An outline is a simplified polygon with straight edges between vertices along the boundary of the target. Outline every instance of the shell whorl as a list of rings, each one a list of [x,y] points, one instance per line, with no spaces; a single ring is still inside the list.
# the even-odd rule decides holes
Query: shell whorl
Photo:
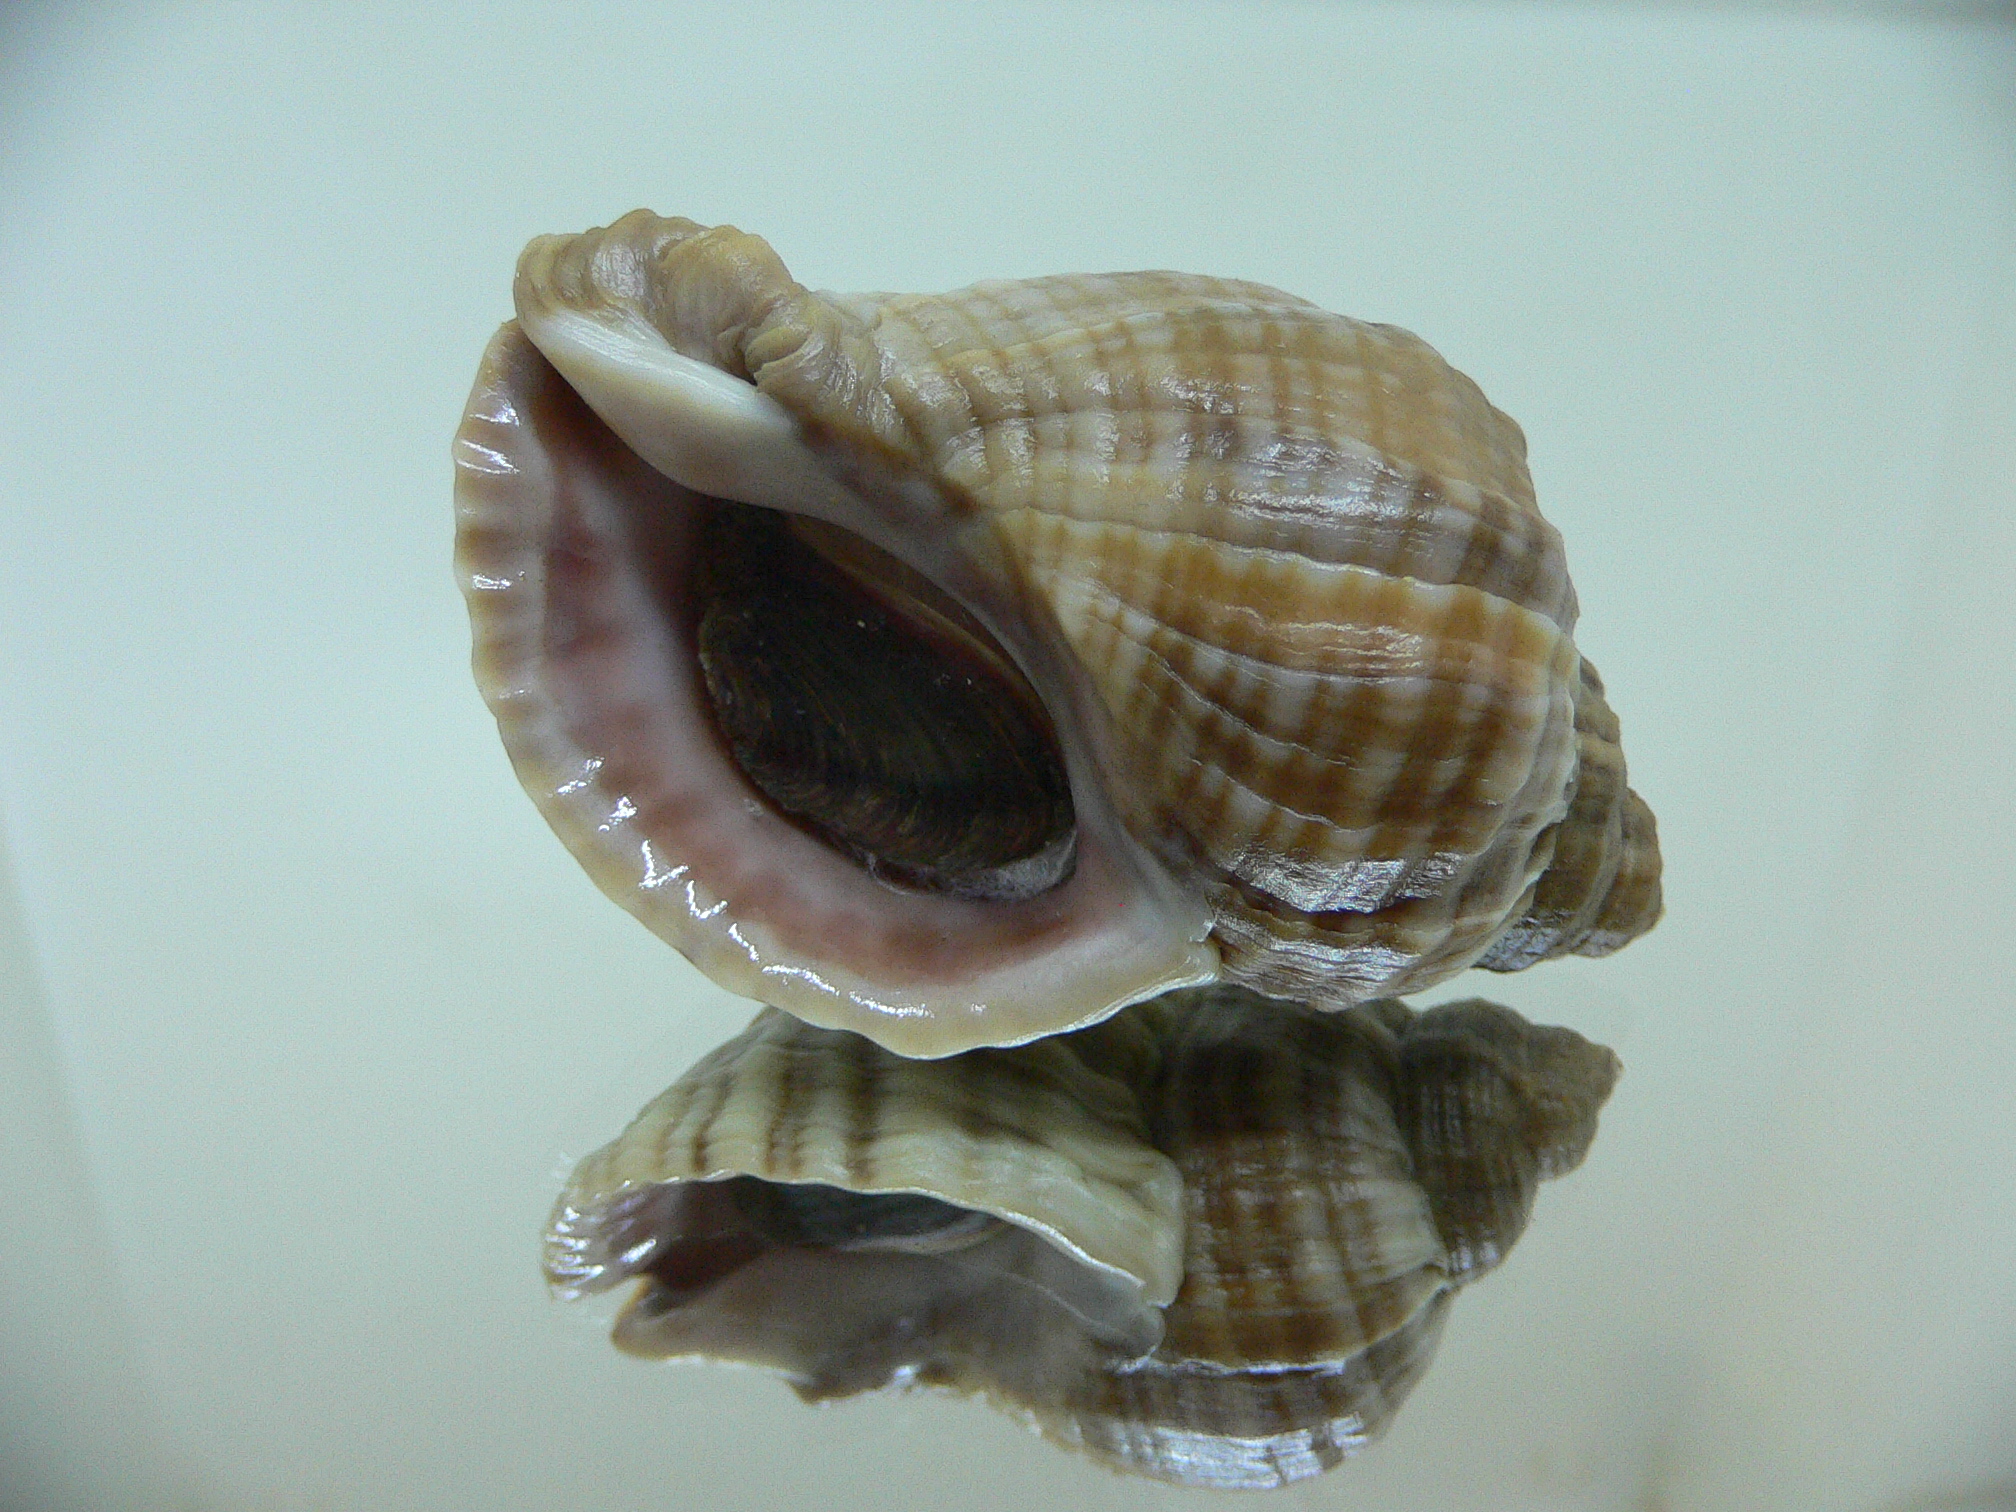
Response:
[[[1578,755],[1572,803],[1555,836],[1550,864],[1536,885],[1531,902],[1475,964],[1490,970],[1514,971],[1567,953],[1601,957],[1623,947],[1651,927],[1662,911],[1661,866],[1655,819],[1645,800],[1626,786],[1618,720],[1606,702],[1602,681],[1591,664],[1583,658],[1575,691],[1575,721]]]
[[[1658,857],[1649,809],[1625,787],[1614,718],[1573,640],[1577,609],[1558,534],[1535,508],[1522,432],[1423,341],[1248,282],[1160,272],[993,281],[943,295],[821,295],[798,283],[760,237],[639,212],[583,236],[539,238],[521,259],[515,291],[524,334],[632,456],[697,494],[782,509],[849,529],[933,581],[994,634],[1055,721],[1069,773],[1083,883],[1057,910],[1098,926],[1032,919],[973,952],[975,976],[830,943],[870,931],[826,928],[820,940],[693,871],[706,898],[676,908],[641,893],[653,865],[590,859],[603,885],[727,983],[821,1024],[858,1029],[908,1053],[934,1055],[1071,1028],[1173,985],[1215,978],[1329,1008],[1419,989],[1475,962],[1506,970],[1564,952],[1605,953],[1650,927],[1658,915]],[[755,971],[695,929],[711,900],[727,902]],[[576,846],[628,795],[586,774],[596,813],[553,819]],[[568,761],[519,761],[552,816],[551,767],[575,779],[597,753],[566,746]],[[492,701],[526,681],[499,668]]]

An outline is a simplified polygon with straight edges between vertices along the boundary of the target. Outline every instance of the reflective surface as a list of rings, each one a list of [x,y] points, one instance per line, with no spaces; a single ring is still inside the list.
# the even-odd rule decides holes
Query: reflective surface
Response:
[[[1327,1013],[1223,985],[1170,992],[1073,1034],[930,1061],[904,1059],[852,1033],[812,1028],[773,1008],[699,1062],[572,1174],[547,1228],[547,1279],[564,1298],[629,1285],[612,1338],[628,1354],[761,1365],[780,1374],[808,1402],[909,1383],[973,1394],[1116,1470],[1184,1487],[1271,1489],[1319,1476],[1379,1437],[1429,1367],[1454,1292],[1501,1264],[1526,1227],[1539,1183],[1580,1165],[1621,1067],[1610,1050],[1477,999],[1416,1014],[1394,999]]]
[[[1615,1047],[1628,1067],[1584,1169],[1545,1191],[1519,1249],[1450,1312],[1438,1360],[1380,1446],[1282,1502],[1360,1508],[1897,1508],[1996,1504],[2016,1399],[2009,916],[2016,366],[2016,62],[2005,30],[1789,11],[1168,6],[764,11],[732,26],[705,10],[464,10],[379,25],[209,10],[12,8],[0,24],[0,457],[0,795],[21,903],[0,966],[11,1285],[0,1305],[0,1504],[277,1508],[1165,1505],[1202,1496],[1107,1477],[974,1404],[912,1396],[811,1412],[759,1374],[643,1365],[608,1349],[607,1320],[547,1299],[533,1241],[567,1167],[748,1016],[597,895],[523,801],[468,678],[466,619],[447,570],[447,449],[474,352],[508,310],[496,281],[527,237],[646,203],[758,228],[817,286],[949,288],[982,276],[1157,265],[1250,277],[1424,334],[1526,429],[1541,509],[1556,524],[1667,855],[1667,920],[1618,957],[1451,985]]]

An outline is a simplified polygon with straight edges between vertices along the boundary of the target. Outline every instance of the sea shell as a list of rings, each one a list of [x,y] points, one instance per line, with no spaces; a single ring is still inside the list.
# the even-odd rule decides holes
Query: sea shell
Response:
[[[914,1056],[1017,1043],[1079,1025],[1171,987],[1222,979],[1331,1009],[1425,986],[1477,961],[1507,970],[1567,950],[1600,955],[1650,927],[1660,908],[1651,813],[1625,786],[1615,718],[1571,638],[1577,609],[1557,534],[1534,509],[1521,432],[1422,341],[1250,283],[1161,272],[988,283],[942,296],[816,295],[799,286],[758,237],[638,212],[601,231],[534,241],[517,271],[517,314],[487,351],[457,442],[458,558],[475,628],[477,672],[524,785],[600,885],[725,986]]]
[[[921,1062],[769,1010],[650,1105],[620,1138],[580,1163],[556,1207],[546,1241],[547,1277],[562,1297],[637,1283],[615,1326],[616,1343],[636,1355],[734,1360],[779,1370],[808,1401],[914,1382],[975,1393],[1116,1468],[1186,1485],[1269,1486],[1320,1473],[1376,1436],[1429,1365],[1453,1290],[1500,1262],[1527,1222],[1537,1181],[1579,1164],[1619,1067],[1610,1051],[1478,1000],[1416,1013],[1391,1000],[1327,1015],[1227,986],[1174,992],[1087,1030],[1018,1047]]]

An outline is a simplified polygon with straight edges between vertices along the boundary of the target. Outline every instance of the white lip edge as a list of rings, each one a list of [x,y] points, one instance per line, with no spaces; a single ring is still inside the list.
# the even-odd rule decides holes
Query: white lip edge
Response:
[[[1152,891],[1128,898],[1120,927],[1046,953],[1046,980],[1057,978],[1059,956],[1074,963],[1060,979],[1078,983],[1086,1008],[1064,1023],[1034,1009],[1050,992],[1021,979],[1028,961],[995,967],[951,992],[881,981],[829,963],[813,964],[775,939],[772,927],[744,919],[724,930],[708,925],[673,942],[642,903],[654,894],[640,887],[629,856],[599,845],[587,827],[590,816],[565,803],[548,803],[554,785],[544,780],[528,786],[540,808],[604,892],[670,943],[716,985],[814,1026],[862,1035],[907,1060],[939,1060],[977,1049],[1013,1047],[1089,1027],[1129,1007],[1178,988],[1209,984],[1220,976],[1216,943],[1175,929]],[[700,878],[684,876],[679,890],[687,901],[679,913],[694,924],[706,924],[724,905]],[[1088,982],[1100,990],[1082,992]]]
[[[909,559],[909,554],[871,528],[860,503],[805,444],[795,415],[744,380],[679,352],[642,316],[621,307],[593,314],[562,307],[520,310],[518,322],[528,341],[611,430],[654,470],[696,493],[827,519]],[[923,1018],[942,1032],[962,1020],[974,1028],[1006,1007],[996,983],[970,984],[958,1006],[917,1001],[914,992],[876,990],[863,980],[842,987],[766,941],[707,939],[678,946],[708,977],[744,996],[779,1007],[806,1022],[865,1035],[908,1059],[936,1059],[978,1048],[1005,1048],[1084,1028],[1162,992],[1217,981],[1220,966],[1207,910],[1173,906],[1178,888],[1109,814],[1110,840],[1129,858],[1114,864],[1150,873],[1148,892],[1130,903],[1129,914],[1164,913],[1163,927],[1127,930],[1127,955],[1137,961],[1133,988],[1059,1027],[1036,1027],[1004,1037],[980,1031],[928,1049],[908,1044],[907,1021]],[[634,879],[626,879],[616,900],[633,913]],[[1073,783],[1083,825],[1085,794]],[[1144,975],[1138,968],[1143,955],[1156,961]],[[548,811],[543,781],[537,804]],[[1027,995],[1010,990],[1009,1002]]]
[[[1066,1024],[1031,1014],[1027,985],[1005,991],[993,973],[951,1003],[870,979],[832,981],[796,962],[756,925],[725,938],[718,930],[669,930],[656,912],[641,907],[639,879],[628,855],[612,851],[598,821],[617,796],[603,790],[595,779],[599,763],[516,695],[522,690],[509,674],[479,670],[478,681],[496,716],[519,731],[506,739],[518,777],[544,816],[602,891],[679,950],[718,985],[815,1025],[860,1033],[907,1059],[939,1059],[972,1049],[1020,1044],[1091,1025],[1129,1005],[1168,990],[1215,980],[1217,952],[1200,929],[1189,938],[1135,924],[1124,936],[1136,968],[1120,993],[1104,993]],[[536,453],[506,467],[457,468],[458,509],[466,519],[497,486],[521,486],[544,470]],[[522,420],[506,386],[482,391],[491,402],[470,412],[493,426]],[[695,918],[720,910],[697,879],[687,878],[683,887]],[[961,1031],[948,1042],[914,1043],[912,1021],[934,1025],[927,1042],[956,1024]],[[1096,977],[1115,962],[1102,951],[1087,962]],[[508,587],[537,589],[514,569]],[[1129,911],[1156,911],[1150,899],[1142,898]],[[1002,1019],[1023,1021],[1004,1035]]]
[[[633,451],[666,476],[697,493],[804,514],[806,506],[842,492],[802,441],[799,423],[787,408],[746,381],[675,350],[657,329],[629,310],[594,315],[567,308],[521,310],[519,320],[531,341],[577,392]]]

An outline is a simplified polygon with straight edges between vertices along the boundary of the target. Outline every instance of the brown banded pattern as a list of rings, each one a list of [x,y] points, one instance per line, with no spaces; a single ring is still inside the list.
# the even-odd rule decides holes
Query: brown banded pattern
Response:
[[[900,886],[877,895],[824,872],[821,897],[764,912],[779,886],[737,888],[754,838],[726,861],[689,863],[720,915],[641,894],[632,831],[614,843],[538,787],[552,763],[520,760],[542,804],[613,893],[727,984],[827,1026],[854,1028],[910,1054],[934,1055],[1078,1026],[1177,983],[1219,979],[1326,1008],[1424,988],[1475,962],[1509,970],[1556,953],[1604,954],[1653,925],[1661,905],[1651,812],[1627,788],[1613,719],[1574,642],[1578,608],[1559,535],[1536,509],[1523,432],[1423,340],[1247,281],[1157,271],[988,282],[943,294],[822,295],[799,284],[761,238],[639,211],[602,230],[534,241],[521,260],[515,289],[522,331],[623,443],[678,484],[850,530],[927,579],[986,632],[1040,700],[1057,738],[1080,844],[1078,871],[1007,913],[935,914]],[[682,863],[706,847],[669,824],[647,839]],[[970,977],[930,942],[970,940]],[[472,613],[497,612],[502,596],[471,593]],[[589,784],[599,813],[624,796]]]
[[[1100,1266],[1129,1277],[1153,1306],[1173,1297],[1180,1275],[1179,1182],[1172,1163],[1149,1144],[1134,1091],[1101,1068],[1090,1044],[1053,1039],[1010,1050],[924,1063],[897,1056],[861,1036],[813,1028],[768,1008],[741,1035],[711,1054],[642,1111],[621,1137],[577,1165],[548,1241],[549,1275],[563,1288],[590,1289],[618,1257],[585,1258],[581,1243],[608,1210],[642,1187],[752,1176],[774,1181],[812,1182],[856,1192],[917,1192],[1026,1225]]]
[[[565,1297],[635,1282],[615,1336],[630,1353],[742,1360],[778,1370],[810,1401],[911,1381],[977,1393],[1117,1468],[1185,1485],[1268,1486],[1318,1473],[1371,1441],[1428,1366],[1453,1292],[1501,1262],[1528,1222],[1538,1183],[1580,1163],[1618,1070],[1615,1056],[1579,1036],[1474,1000],[1416,1013],[1391,999],[1328,1015],[1229,986],[1174,991],[1070,1036],[925,1062],[903,1060],[857,1036],[811,1028],[771,1009],[652,1103],[617,1141],[580,1164],[547,1233],[548,1278]],[[694,1166],[688,1124],[706,1121],[711,1164]],[[802,1213],[839,1239],[820,1246]]]

